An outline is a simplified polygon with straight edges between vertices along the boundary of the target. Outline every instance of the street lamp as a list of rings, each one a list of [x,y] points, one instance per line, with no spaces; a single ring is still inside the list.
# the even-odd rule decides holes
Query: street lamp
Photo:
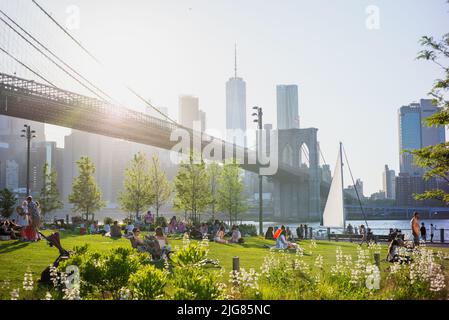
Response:
[[[26,190],[27,196],[31,194],[30,187],[30,150],[31,140],[36,137],[35,133],[37,133],[33,130],[31,130],[31,126],[30,126],[26,124],[23,126],[26,128],[21,131],[23,134],[20,136],[27,139],[27,165],[26,186]]]
[[[262,124],[263,113],[262,108],[256,106],[251,109],[257,111],[252,114],[253,117],[258,117],[252,121],[258,124],[259,133],[257,147],[257,154],[260,155],[261,151],[260,147],[261,149],[262,138],[262,134],[263,122]],[[259,234],[263,236],[263,206],[262,187],[263,177],[260,173],[260,170],[259,172]]]

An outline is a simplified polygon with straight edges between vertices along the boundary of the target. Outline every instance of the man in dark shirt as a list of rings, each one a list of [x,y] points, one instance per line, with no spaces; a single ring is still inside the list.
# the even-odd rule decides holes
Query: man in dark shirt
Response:
[[[422,240],[426,241],[426,228],[424,223],[422,223],[421,226],[420,231]]]

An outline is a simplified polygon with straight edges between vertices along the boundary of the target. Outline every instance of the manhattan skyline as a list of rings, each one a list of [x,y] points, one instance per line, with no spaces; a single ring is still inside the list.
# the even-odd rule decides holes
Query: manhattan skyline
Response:
[[[133,1],[131,7],[105,1],[60,1],[48,0],[42,2],[59,21],[67,20],[67,6],[72,5],[79,7],[80,19],[79,28],[70,31],[76,36],[110,68],[117,76],[123,74],[128,82],[157,106],[168,108],[170,116],[176,116],[179,94],[192,94],[200,98],[200,107],[208,115],[208,128],[225,129],[225,83],[234,72],[234,43],[239,46],[239,76],[245,79],[247,86],[247,128],[254,128],[250,114],[252,105],[264,107],[266,123],[276,124],[276,84],[298,84],[301,127],[316,127],[322,151],[328,165],[334,166],[339,140],[345,143],[354,175],[363,180],[367,195],[382,188],[382,171],[385,164],[399,172],[399,149],[397,133],[397,110],[403,105],[426,98],[434,80],[440,76],[439,70],[428,63],[414,60],[420,48],[418,41],[422,35],[441,36],[449,25],[445,1],[397,1],[393,3],[386,1],[318,1],[314,2],[286,1],[280,6],[276,2],[261,3],[253,1],[222,2],[210,4],[205,1]],[[371,4],[379,8],[379,29],[371,30],[366,27],[367,9]],[[48,138],[60,142],[64,131],[48,128]],[[139,107],[138,103],[118,97],[131,107]],[[10,2],[12,11],[20,9],[20,5]]]

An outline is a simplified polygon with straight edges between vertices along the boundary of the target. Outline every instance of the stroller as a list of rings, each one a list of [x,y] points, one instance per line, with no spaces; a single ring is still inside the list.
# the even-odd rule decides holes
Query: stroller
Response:
[[[40,283],[52,285],[51,272],[51,268],[54,268],[58,267],[61,260],[67,260],[70,256],[70,252],[64,249],[62,246],[60,242],[60,237],[59,232],[54,233],[48,237],[43,234],[39,232],[40,236],[45,239],[46,239],[50,247],[55,247],[59,250],[59,255],[56,259],[51,266],[47,267],[41,274],[41,277],[39,281]]]

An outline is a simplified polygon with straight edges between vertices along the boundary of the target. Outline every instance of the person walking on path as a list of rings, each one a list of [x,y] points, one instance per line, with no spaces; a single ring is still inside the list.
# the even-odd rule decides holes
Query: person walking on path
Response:
[[[412,232],[414,246],[419,246],[420,238],[420,231],[419,218],[419,214],[418,212],[414,212],[413,218],[411,219],[410,224]]]

